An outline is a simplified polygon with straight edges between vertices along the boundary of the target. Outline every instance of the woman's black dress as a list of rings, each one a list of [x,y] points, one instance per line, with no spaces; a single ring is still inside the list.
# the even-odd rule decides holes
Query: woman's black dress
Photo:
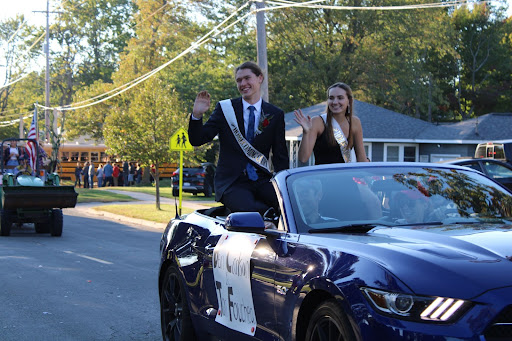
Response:
[[[315,143],[313,150],[315,158],[315,165],[325,164],[340,163],[344,163],[344,160],[342,156],[340,147],[338,144],[332,145],[329,144],[327,136],[327,129],[324,129],[324,131],[317,139]]]

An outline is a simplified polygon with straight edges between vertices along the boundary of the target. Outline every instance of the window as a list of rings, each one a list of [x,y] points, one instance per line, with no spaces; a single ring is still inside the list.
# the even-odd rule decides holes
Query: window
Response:
[[[416,160],[416,146],[405,146],[403,147],[404,153],[403,161],[410,162],[415,162]]]
[[[90,153],[91,159],[91,161],[94,162],[98,162],[99,158],[99,153],[97,152],[92,152]]]
[[[493,179],[508,178],[512,178],[512,170],[511,170],[504,166],[497,164],[486,162],[485,161],[484,166],[489,174]]]
[[[368,159],[372,160],[372,144],[370,143],[364,143],[364,147],[367,158],[370,158]]]
[[[69,159],[70,153],[68,152],[62,152],[62,158],[61,156],[62,161],[69,161]]]
[[[393,162],[403,162],[401,161],[410,162],[415,162],[418,160],[419,156],[418,146],[414,144],[384,144],[384,161]]]
[[[85,162],[89,160],[89,153],[87,152],[80,152],[80,160],[81,162]]]
[[[400,161],[399,156],[399,146],[387,146],[385,149],[385,158],[384,156],[385,161],[393,162]]]

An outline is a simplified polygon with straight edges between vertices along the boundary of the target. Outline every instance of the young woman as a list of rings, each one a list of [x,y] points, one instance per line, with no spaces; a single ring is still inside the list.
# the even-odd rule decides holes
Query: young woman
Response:
[[[352,90],[348,85],[339,82],[330,86],[327,91],[327,113],[313,118],[304,116],[301,110],[295,111],[295,120],[303,129],[303,135],[299,150],[299,158],[301,162],[307,162],[313,151],[315,156],[315,164],[321,164],[355,162],[368,162],[364,148],[363,141],[363,132],[361,123],[358,117],[353,116],[353,101]]]

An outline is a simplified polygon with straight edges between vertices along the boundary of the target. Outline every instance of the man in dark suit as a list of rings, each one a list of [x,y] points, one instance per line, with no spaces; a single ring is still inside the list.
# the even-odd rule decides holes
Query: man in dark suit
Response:
[[[215,197],[233,212],[248,211],[257,211],[263,214],[269,207],[279,208],[275,191],[270,181],[272,174],[269,166],[266,162],[272,149],[272,157],[273,171],[277,172],[289,168],[289,159],[285,139],[285,133],[284,112],[277,107],[262,100],[260,90],[264,76],[259,66],[253,62],[245,62],[236,68],[235,75],[238,90],[242,97],[220,102],[216,106],[207,122],[203,125],[202,120],[203,114],[209,110],[210,104],[210,94],[206,91],[202,91],[197,95],[189,124],[189,135],[190,143],[194,146],[199,146],[210,141],[218,135],[220,146],[219,158],[215,178]]]

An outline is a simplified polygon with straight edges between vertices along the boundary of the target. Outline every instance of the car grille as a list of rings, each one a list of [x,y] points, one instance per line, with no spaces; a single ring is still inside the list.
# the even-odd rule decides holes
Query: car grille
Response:
[[[512,306],[508,306],[501,312],[493,322],[486,330],[484,334],[486,341],[497,341],[512,340]]]

